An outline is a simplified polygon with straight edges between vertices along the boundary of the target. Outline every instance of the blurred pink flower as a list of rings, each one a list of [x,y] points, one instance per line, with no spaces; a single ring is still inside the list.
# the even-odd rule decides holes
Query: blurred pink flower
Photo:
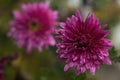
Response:
[[[111,31],[107,30],[104,30],[104,28],[108,25],[100,25],[99,19],[94,17],[94,14],[89,14],[85,21],[82,18],[79,12],[80,11],[76,11],[75,17],[74,15],[70,18],[67,19],[65,23],[60,23],[60,25],[62,28],[63,29],[58,29],[57,32],[58,36],[57,37],[60,41],[57,45],[58,49],[57,50],[58,56],[61,60],[65,61],[66,64],[64,68],[64,71],[67,71],[69,68],[74,67],[75,67],[76,73],[77,75],[81,73],[83,73],[87,70],[90,70],[90,73],[94,75],[95,74],[95,70],[99,68],[101,64],[106,64],[111,65],[111,61],[108,56],[109,56],[108,49],[112,47],[111,42],[110,40],[105,38],[109,33]]]
[[[47,47],[49,45],[55,45],[55,41],[51,33],[52,33],[53,30],[55,25],[57,22],[56,23],[57,15],[57,11],[53,11],[50,9],[49,8],[49,2],[45,2],[43,3],[35,3],[23,4],[21,7],[21,12],[17,11],[18,10],[13,11],[13,15],[14,17],[12,21],[10,21],[10,30],[8,34],[8,35],[14,39],[16,44],[21,48],[21,47],[25,47],[27,48],[27,52],[31,52],[32,50],[32,48],[37,48],[40,53],[41,51],[43,46]]]
[[[6,66],[11,65],[11,64],[13,60],[18,58],[18,54],[17,53],[13,53],[11,56],[5,55],[1,56],[0,59],[0,80],[5,80],[5,70]]]
[[[0,80],[5,80],[5,65],[7,58],[7,56],[3,56],[1,57],[0,58]]]

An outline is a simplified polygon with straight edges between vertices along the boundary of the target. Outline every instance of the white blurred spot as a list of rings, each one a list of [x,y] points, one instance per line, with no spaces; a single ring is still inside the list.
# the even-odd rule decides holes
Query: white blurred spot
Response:
[[[82,5],[82,0],[68,0],[68,6],[74,8],[76,8],[80,6],[81,3]]]
[[[120,7],[120,0],[116,0],[116,2]]]
[[[119,50],[120,50],[120,21],[116,26],[112,28],[112,42],[116,49]]]

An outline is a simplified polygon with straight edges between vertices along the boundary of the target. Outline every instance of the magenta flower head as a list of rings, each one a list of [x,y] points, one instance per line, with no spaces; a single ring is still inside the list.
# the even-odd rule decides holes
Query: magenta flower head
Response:
[[[21,12],[17,11],[18,10],[13,11],[13,15],[14,17],[12,21],[10,21],[10,30],[8,34],[8,35],[14,39],[16,44],[21,48],[21,47],[25,47],[27,48],[27,52],[29,52],[33,49],[31,48],[37,48],[39,52],[40,51],[41,51],[43,46],[47,47],[49,45],[55,45],[55,41],[52,35],[51,34],[57,22],[56,23],[57,15],[57,11],[53,11],[50,9],[49,8],[49,2],[47,1],[48,2],[40,3],[36,3],[38,2],[34,3],[24,4],[21,6]]]
[[[60,25],[62,28],[57,30],[57,32],[58,36],[57,36],[60,41],[57,45],[58,49],[57,50],[58,56],[61,60],[65,61],[66,64],[64,68],[64,71],[67,71],[69,68],[74,67],[75,67],[76,73],[77,75],[81,73],[83,73],[87,70],[90,70],[90,73],[94,75],[95,74],[95,70],[99,68],[101,64],[106,64],[111,65],[111,62],[108,56],[109,56],[108,49],[112,47],[111,42],[110,40],[105,38],[109,33],[109,30],[102,30],[108,25],[100,25],[99,19],[94,17],[94,14],[89,14],[85,21],[82,18],[79,12],[80,11],[76,11],[75,17],[74,15],[70,18],[67,19],[65,23],[60,23]]]
[[[8,56],[3,56],[1,57],[0,58],[0,80],[5,80],[5,64],[7,60]]]
[[[0,80],[6,80],[5,77],[6,79],[5,74],[6,66],[10,66],[10,64],[11,64],[13,60],[18,58],[18,54],[17,53],[13,53],[15,54],[11,54],[13,55],[11,56],[6,55],[0,56]]]

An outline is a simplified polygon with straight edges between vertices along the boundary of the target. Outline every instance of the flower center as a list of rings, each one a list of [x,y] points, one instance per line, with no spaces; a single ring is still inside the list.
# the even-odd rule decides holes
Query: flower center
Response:
[[[29,27],[30,31],[36,32],[39,28],[39,27],[36,22],[33,22],[33,21],[29,23]]]
[[[78,38],[74,44],[75,46],[75,48],[79,48],[79,49],[83,48],[87,48],[89,46],[91,38],[89,35],[85,35],[81,36],[79,39]]]
[[[86,43],[82,40],[77,41],[75,44],[74,42],[75,48],[81,48],[85,47],[83,48],[87,47]]]

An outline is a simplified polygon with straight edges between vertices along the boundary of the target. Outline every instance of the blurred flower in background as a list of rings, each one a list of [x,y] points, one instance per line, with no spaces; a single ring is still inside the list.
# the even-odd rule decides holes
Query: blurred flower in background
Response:
[[[0,56],[2,59],[3,55],[7,55],[11,56],[13,52],[18,52],[17,54],[19,55],[17,59],[14,59],[10,65],[5,65],[5,71],[4,69],[5,79],[8,80],[57,80],[106,80],[120,80],[120,58],[119,53],[120,55],[120,50],[119,41],[120,43],[119,36],[119,28],[120,14],[120,3],[119,5],[120,0],[49,0],[50,4],[47,11],[49,10],[54,13],[56,9],[59,13],[58,17],[58,21],[63,22],[67,19],[65,18],[72,16],[78,8],[80,12],[84,19],[85,19],[88,14],[92,12],[99,18],[101,22],[100,24],[108,23],[107,24],[109,25],[104,29],[110,29],[112,33],[111,32],[109,36],[106,37],[112,40],[113,48],[109,50],[110,55],[109,56],[112,62],[111,66],[103,65],[102,64],[100,69],[96,71],[95,75],[93,76],[86,71],[86,72],[77,76],[74,73],[74,68],[70,68],[69,71],[65,72],[63,70],[65,63],[61,63],[57,57],[56,48],[57,47],[49,46],[49,49],[43,49],[47,47],[45,46],[51,44],[47,42],[48,44],[42,46],[41,48],[42,48],[40,52],[38,51],[38,47],[35,42],[37,41],[33,41],[33,43],[35,43],[30,50],[31,54],[26,54],[26,49],[28,45],[28,43],[23,45],[22,48],[18,48],[18,46],[19,45],[13,44],[18,42],[15,40],[19,38],[12,38],[14,37],[12,36],[17,34],[15,33],[11,35],[12,39],[5,34],[12,31],[10,30],[12,29],[8,23],[8,22],[13,21],[13,22],[17,20],[14,19],[20,19],[18,18],[14,18],[15,14],[12,14],[13,10],[17,11],[19,13],[23,16],[23,13],[27,13],[21,8],[23,3],[27,8],[29,4],[33,5],[35,3],[41,3],[45,4],[47,0],[0,0]],[[32,25],[29,30],[34,33],[36,30]],[[35,8],[36,7],[32,7],[29,11],[33,14],[37,14],[34,12],[32,12],[33,8]],[[59,30],[59,26],[55,26],[51,28],[58,28]],[[17,28],[20,23],[13,27]],[[21,21],[24,21],[27,17],[26,15],[23,20]],[[28,15],[28,18],[30,18],[31,15]],[[29,34],[23,34],[23,36],[24,36]],[[31,19],[27,19],[31,21],[33,21]],[[46,20],[44,17],[43,21]],[[56,19],[55,18],[52,17],[52,19]],[[54,21],[56,24],[56,20]],[[15,32],[19,32],[17,31],[15,30]],[[43,8],[42,11],[44,11]],[[36,18],[39,19],[39,17]],[[39,38],[38,35],[37,38]],[[57,39],[56,42],[58,42]]]
[[[14,53],[14,54],[10,56],[6,55],[4,55],[1,57],[0,58],[0,80],[6,80],[5,77],[5,69],[7,65],[11,65],[12,61],[18,58],[18,54]]]
[[[41,3],[38,2],[34,3],[24,4],[21,6],[22,10],[21,12],[20,12],[16,10],[14,10],[13,14],[14,18],[10,23],[10,30],[8,34],[11,38],[12,36],[18,46],[21,47],[27,47],[27,52],[31,52],[34,47],[38,49],[38,51],[42,52],[41,51],[43,46],[47,47],[50,43],[50,45],[55,45],[55,41],[51,33],[52,33],[53,30],[56,23],[57,23],[56,18],[57,20],[57,12],[55,11],[50,10],[49,7],[49,2]]]
[[[0,59],[0,80],[5,80],[5,64],[7,61],[7,56],[2,56]]]

